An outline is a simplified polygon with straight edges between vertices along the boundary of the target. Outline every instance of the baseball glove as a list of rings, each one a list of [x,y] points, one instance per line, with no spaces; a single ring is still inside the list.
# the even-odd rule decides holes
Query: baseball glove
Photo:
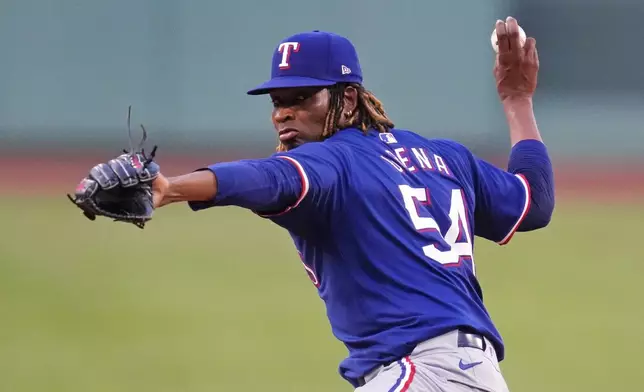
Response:
[[[137,150],[132,149],[131,135],[130,131],[130,150],[123,150],[123,154],[105,163],[98,164],[91,169],[88,176],[82,179],[76,188],[74,196],[68,195],[69,200],[82,210],[84,215],[93,222],[99,215],[121,222],[131,223],[142,229],[151,218],[154,210],[152,188],[152,183],[159,175],[160,167],[154,160],[156,145],[148,157],[142,147],[146,137],[145,127],[141,126],[143,130],[143,138]],[[128,131],[130,114],[128,110]]]

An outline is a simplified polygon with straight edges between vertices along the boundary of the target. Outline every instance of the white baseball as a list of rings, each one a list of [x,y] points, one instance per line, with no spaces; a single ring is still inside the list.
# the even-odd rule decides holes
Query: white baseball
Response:
[[[496,53],[497,51],[498,53],[498,44],[496,32],[496,29],[494,29],[490,38],[492,46]],[[522,47],[525,45],[526,39],[527,38],[525,32],[521,26],[519,26],[520,43]]]

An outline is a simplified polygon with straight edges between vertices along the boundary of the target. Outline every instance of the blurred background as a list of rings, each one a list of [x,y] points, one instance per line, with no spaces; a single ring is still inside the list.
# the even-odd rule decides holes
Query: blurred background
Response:
[[[429,136],[454,138],[503,167],[510,142],[492,78],[493,53],[489,40],[496,19],[512,15],[537,42],[542,66],[534,110],[556,167],[557,208],[551,225],[545,231],[517,235],[506,248],[478,241],[476,258],[487,305],[508,345],[503,368],[512,391],[637,390],[639,358],[644,341],[641,279],[644,257],[636,246],[644,213],[644,71],[640,37],[644,36],[644,3],[640,0],[387,1],[383,0],[272,1],[144,0],[0,0],[0,217],[0,391],[351,391],[336,371],[346,352],[330,333],[323,306],[300,264],[287,233],[241,209],[225,208],[194,214],[183,205],[166,207],[144,231],[105,220],[89,223],[65,198],[90,167],[127,147],[127,105],[133,105],[133,124],[144,123],[164,171],[170,176],[216,161],[269,155],[276,143],[270,122],[270,103],[267,97],[249,97],[244,92],[269,77],[271,52],[282,38],[301,31],[320,29],[344,34],[354,42],[361,58],[366,85],[381,99],[396,125]]]

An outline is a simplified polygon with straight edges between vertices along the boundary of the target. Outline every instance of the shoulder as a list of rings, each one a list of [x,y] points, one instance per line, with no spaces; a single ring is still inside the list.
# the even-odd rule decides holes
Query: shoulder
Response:
[[[279,152],[272,155],[276,159],[285,160],[294,165],[302,177],[303,181],[329,185],[346,175],[349,171],[351,157],[349,157],[344,146],[340,143],[332,143],[325,141],[320,142],[312,142],[304,144],[286,152]]]
[[[467,157],[468,159],[473,155],[469,148],[463,144],[457,141],[449,139],[442,139],[438,138],[436,139],[428,139],[430,143],[438,149],[440,149],[445,152],[446,155],[450,155],[456,157]]]
[[[451,139],[441,138],[428,138],[410,130],[404,129],[392,129],[391,133],[397,137],[404,138],[408,140],[412,140],[417,143],[420,143],[429,148],[435,153],[439,153],[446,158],[461,160],[465,159],[469,161],[473,155],[469,148],[457,141]]]
[[[444,161],[459,173],[462,178],[470,178],[475,171],[476,161],[474,154],[463,144],[454,140],[448,139],[438,139],[430,139],[429,142],[431,146],[430,148],[437,154],[441,156]]]
[[[273,157],[308,161],[315,162],[325,162],[336,161],[343,156],[347,149],[347,146],[337,140],[330,140],[306,143],[286,152],[279,152],[274,154]]]

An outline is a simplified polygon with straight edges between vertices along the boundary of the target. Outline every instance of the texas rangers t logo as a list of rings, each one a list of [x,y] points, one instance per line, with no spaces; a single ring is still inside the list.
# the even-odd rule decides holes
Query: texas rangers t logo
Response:
[[[289,69],[290,67],[289,61],[291,53],[299,51],[300,46],[299,42],[284,42],[279,45],[278,50],[282,55],[281,63],[279,65],[279,69]]]

